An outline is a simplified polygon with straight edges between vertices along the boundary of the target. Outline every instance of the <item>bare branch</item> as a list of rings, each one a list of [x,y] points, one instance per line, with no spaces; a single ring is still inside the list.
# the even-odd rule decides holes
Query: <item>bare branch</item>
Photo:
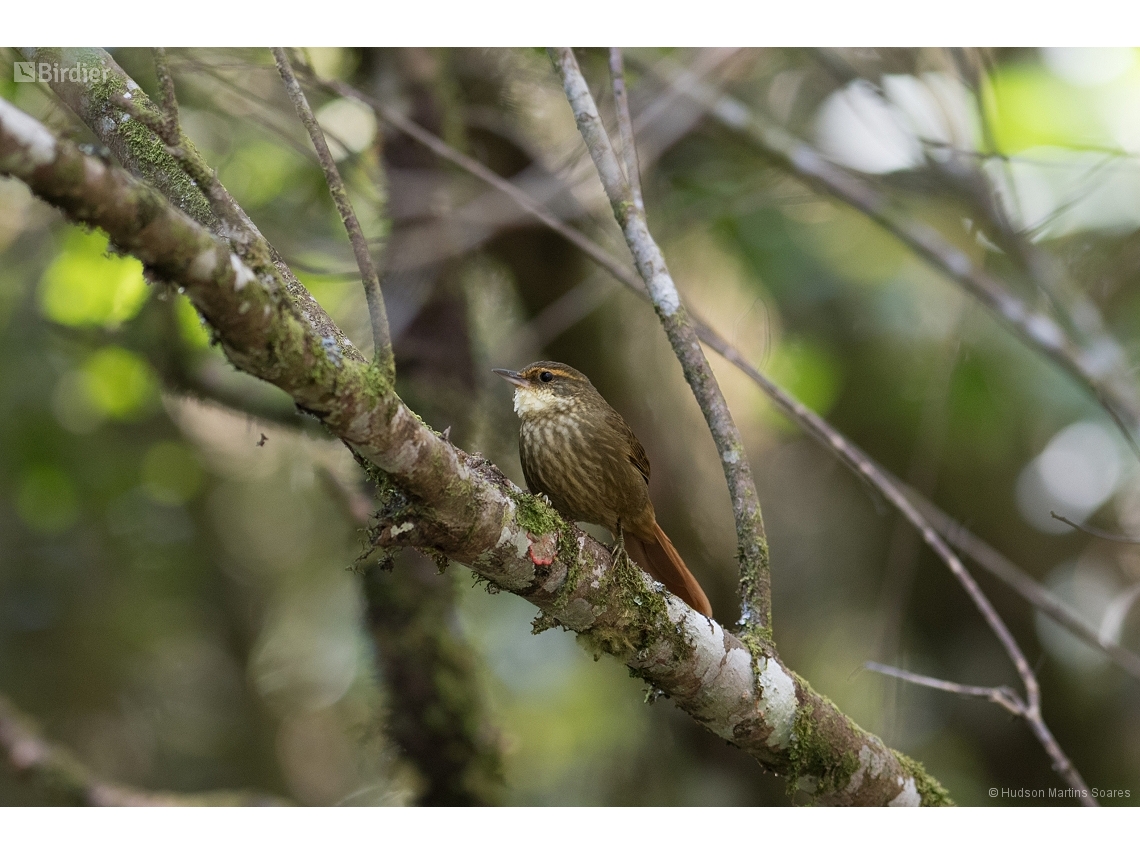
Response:
[[[1071,520],[1066,517],[1055,512],[1051,511],[1050,516],[1054,519],[1068,525],[1072,528],[1090,535],[1099,539],[1122,544],[1140,545],[1140,539],[1114,533]]]
[[[985,687],[971,686],[929,677],[878,663],[866,662],[864,668],[916,684],[952,693],[985,698],[1001,706],[1014,715],[1025,720],[1036,738],[1041,742],[1053,763],[1054,770],[1063,778],[1078,795],[1078,799],[1083,805],[1094,807],[1099,805],[1087,784],[1063,752],[1043,721],[1037,704],[1027,704],[1007,687]]]
[[[991,546],[976,536],[923,497],[910,493],[910,497],[921,512],[950,545],[973,560],[976,564],[1011,588],[1030,604],[1087,643],[1099,648],[1113,661],[1133,677],[1140,679],[1140,656],[1109,639],[1101,637],[1101,633],[1074,610]]]
[[[368,305],[374,344],[374,360],[384,374],[384,379],[391,384],[395,378],[395,364],[382,290],[369,248],[349,199],[347,191],[323,133],[294,74],[290,62],[283,48],[272,48],[276,65],[298,116],[308,132],[325,175],[325,179],[350,240],[360,273]]]
[[[103,780],[74,756],[71,751],[40,736],[40,729],[30,716],[22,712],[7,698],[0,696],[0,755],[15,772],[32,786],[42,790],[54,800],[77,806],[278,806],[289,803],[285,799],[272,795],[240,790],[208,791],[197,793],[185,793],[143,790]]]
[[[985,698],[1001,706],[1014,715],[1020,717],[1024,716],[1026,708],[1022,701],[1010,687],[984,687],[967,685],[926,676],[872,661],[864,662],[863,668],[915,684],[947,692],[968,696]]]
[[[715,377],[700,346],[697,331],[681,300],[659,247],[649,232],[645,215],[631,200],[630,190],[571,48],[548,48],[558,70],[578,127],[590,153],[610,202],[663,327],[703,413],[717,447],[732,501],[737,533],[742,607],[741,623],[746,638],[771,641],[771,586],[768,547],[757,493],[742,440]]]
[[[614,96],[626,175],[633,203],[639,211],[644,212],[644,204],[641,187],[640,172],[624,77],[624,64],[621,49],[612,46],[609,50],[609,64],[613,86]]]

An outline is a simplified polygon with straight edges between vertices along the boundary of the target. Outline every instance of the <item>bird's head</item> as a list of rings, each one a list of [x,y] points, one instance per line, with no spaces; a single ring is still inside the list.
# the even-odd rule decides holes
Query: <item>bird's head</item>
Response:
[[[531,416],[567,410],[583,397],[598,394],[586,376],[575,369],[562,363],[547,361],[538,361],[517,372],[505,369],[492,369],[514,386],[514,407],[521,418]]]

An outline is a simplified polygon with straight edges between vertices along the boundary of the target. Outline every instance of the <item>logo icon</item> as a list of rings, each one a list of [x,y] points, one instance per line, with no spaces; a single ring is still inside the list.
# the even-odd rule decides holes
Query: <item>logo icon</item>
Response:
[[[27,83],[36,81],[35,62],[14,62],[13,67],[14,82],[19,83]]]

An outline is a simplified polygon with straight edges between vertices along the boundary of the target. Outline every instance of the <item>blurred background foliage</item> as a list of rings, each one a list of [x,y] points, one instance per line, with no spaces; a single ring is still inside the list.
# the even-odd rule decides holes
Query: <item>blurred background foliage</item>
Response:
[[[626,52],[649,218],[684,296],[749,358],[895,473],[1011,558],[1098,626],[1116,608],[1115,639],[1140,647],[1140,609],[1126,610],[1140,582],[1140,547],[1104,542],[1055,523],[1048,511],[1140,536],[1140,471],[1115,428],[1088,393],[1009,333],[944,275],[866,217],[822,193],[668,89],[662,69],[686,67],[886,192],[912,219],[931,225],[1035,308],[1050,307],[1010,245],[1039,249],[1101,312],[1132,363],[1140,356],[1140,60],[1134,50],[768,50]],[[312,804],[408,804],[424,800],[430,776],[393,740],[400,633],[369,632],[361,568],[362,525],[339,500],[364,488],[350,455],[270,388],[230,369],[184,297],[145,282],[140,265],[3,179],[0,205],[0,690],[102,778],[154,790],[253,789]],[[733,522],[715,449],[653,313],[574,250],[478,182],[377,121],[367,108],[308,87],[382,269],[403,397],[432,425],[522,483],[509,389],[489,371],[550,357],[582,368],[632,425],[650,453],[658,515],[728,625],[737,617]],[[860,668],[869,658],[973,685],[1016,684],[1016,675],[956,582],[880,499],[774,409],[741,373],[711,357],[754,460],[772,550],[775,636],[784,660],[862,725],[923,762],[961,804],[993,804],[988,787],[1062,787],[1027,728],[993,705],[894,683]],[[532,636],[533,606],[508,595],[489,596],[466,569],[399,555],[392,574],[421,574],[446,606],[428,631],[472,647],[460,665],[482,699],[474,729],[492,755],[481,798],[513,804],[786,804],[785,786],[606,660],[596,661],[559,629]],[[349,81],[524,187],[622,257],[627,258],[549,62],[540,50],[310,49],[318,73]],[[320,170],[265,50],[172,50],[183,130],[324,308],[358,346],[369,346],[366,303]],[[1140,684],[983,574],[980,580],[1040,673],[1046,720],[1091,786],[1131,792],[1107,804],[1140,804]],[[46,87],[3,76],[0,96],[81,141],[93,138]],[[945,167],[964,163],[1010,226],[1004,241]],[[157,87],[149,51],[121,48],[112,55],[153,96]],[[54,796],[2,771],[0,803],[43,803]],[[602,51],[579,52],[608,121],[612,111]]]

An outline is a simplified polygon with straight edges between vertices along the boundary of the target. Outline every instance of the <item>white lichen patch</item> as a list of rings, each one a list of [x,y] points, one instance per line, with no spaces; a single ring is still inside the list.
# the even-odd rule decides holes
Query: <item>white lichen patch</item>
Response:
[[[582,598],[574,598],[569,601],[558,615],[558,621],[568,628],[580,632],[588,629],[593,625],[595,617],[594,609],[588,601]]]
[[[1064,332],[1058,324],[1047,316],[1039,314],[1033,314],[1026,320],[1025,327],[1032,337],[1045,347],[1051,350],[1060,347],[1064,342]]]
[[[567,570],[563,567],[557,567],[554,571],[549,573],[540,588],[548,593],[553,593],[561,586],[567,575]]]
[[[735,450],[730,450],[723,453],[722,458],[726,463],[733,464],[737,463],[739,461],[740,457],[739,453]]]
[[[859,749],[859,766],[853,774],[844,792],[850,794],[856,793],[862,786],[866,777],[877,778],[881,776],[886,765],[885,759],[881,754],[865,744]]]
[[[692,646],[692,654],[690,658],[690,669],[694,676],[704,685],[712,681],[725,660],[726,654],[724,632],[721,626],[714,621],[710,621],[687,607],[677,598],[670,596],[667,600],[668,615],[671,622],[684,624],[684,631]]]
[[[393,536],[397,536],[406,532],[410,531],[414,528],[414,524],[412,522],[408,521],[392,528],[389,533]]]
[[[102,180],[107,171],[105,165],[97,159],[93,158],[86,158],[84,161],[84,181],[89,184],[94,184]]]
[[[677,598],[671,596],[666,599],[670,621],[682,624],[685,636],[690,646],[688,668],[703,687],[701,715],[707,727],[723,739],[731,740],[738,725],[754,714],[755,691],[752,676],[750,654],[743,647],[729,647],[722,626],[690,609]],[[631,660],[626,663],[651,669],[667,662],[677,653],[673,644],[661,643],[651,648],[647,655],[640,655],[636,663]]]
[[[680,307],[680,296],[671,281],[657,281],[653,284],[652,293],[654,301],[664,316],[670,317],[677,312]]]
[[[526,558],[530,547],[531,542],[527,532],[521,529],[516,531],[510,541],[514,546],[519,558]]]
[[[192,279],[200,281],[211,279],[217,262],[216,252],[214,248],[209,248],[198,254],[191,263],[189,273]]]
[[[23,149],[24,156],[34,167],[50,163],[55,159],[56,150],[54,137],[44,126],[6,101],[0,99],[0,123],[4,128],[6,133],[16,138]]]
[[[526,531],[520,528],[514,528],[509,524],[502,527],[499,538],[495,545],[495,550],[509,544],[514,546],[518,558],[522,558],[526,557],[531,543]]]
[[[889,807],[917,807],[921,805],[921,798],[917,791],[914,778],[912,777],[906,777],[905,782],[900,778],[898,781],[903,788],[897,796],[887,803]]]
[[[757,681],[761,695],[758,704],[759,711],[766,724],[773,729],[765,743],[770,747],[776,749],[785,749],[791,742],[797,708],[795,684],[791,677],[774,658],[766,658],[758,672]]]
[[[231,266],[235,272],[234,291],[242,291],[246,285],[256,279],[255,275],[241,260],[236,254],[231,253],[230,258]]]

